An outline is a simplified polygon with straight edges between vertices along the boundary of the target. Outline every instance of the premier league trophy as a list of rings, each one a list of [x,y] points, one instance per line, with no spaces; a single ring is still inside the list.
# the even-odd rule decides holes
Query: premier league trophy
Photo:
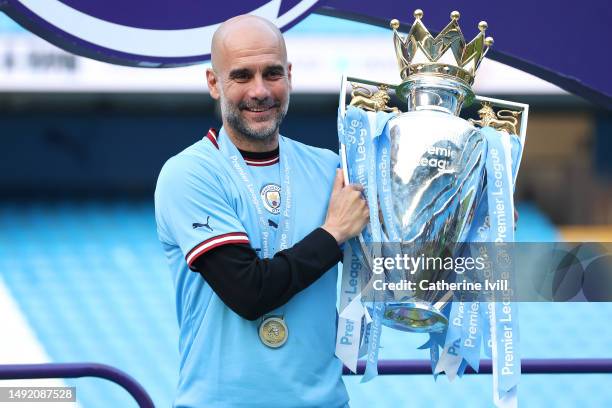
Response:
[[[512,191],[524,143],[528,105],[475,96],[471,88],[478,67],[494,40],[485,36],[486,22],[479,22],[477,36],[467,44],[459,26],[460,12],[452,11],[450,23],[434,38],[422,22],[423,12],[416,9],[414,22],[406,36],[399,34],[399,20],[392,20],[393,42],[402,82],[397,85],[370,79],[343,77],[340,99],[338,126],[341,157],[346,183],[361,183],[370,209],[370,222],[356,241],[351,243],[352,259],[345,256],[337,353],[349,368],[356,362],[354,336],[362,336],[357,342],[363,355],[364,342],[369,342],[368,364],[376,361],[380,324],[404,331],[447,335],[453,293],[449,291],[427,291],[395,285],[382,287],[381,281],[387,282],[451,279],[454,272],[441,268],[414,267],[409,271],[375,263],[377,259],[407,255],[412,258],[457,257],[472,242],[500,242],[492,233],[514,227]],[[462,107],[480,101],[479,120],[466,120],[459,117]],[[361,296],[345,295],[356,291],[351,287],[358,273],[361,277]],[[390,105],[393,94],[408,105],[406,112]],[[492,196],[498,192],[505,207],[492,211]],[[443,338],[437,342],[443,349],[446,342]],[[432,350],[432,366],[438,358]],[[366,306],[360,311],[358,302]],[[368,333],[366,325],[374,327]],[[505,234],[500,240],[509,240]]]
[[[467,44],[459,27],[459,12],[453,10],[450,23],[434,38],[422,22],[423,12],[416,9],[414,23],[405,37],[399,33],[399,22],[392,19],[393,41],[402,82],[398,84],[345,76],[342,81],[338,119],[338,135],[345,182],[362,184],[370,212],[370,221],[358,238],[350,241],[344,255],[336,354],[350,370],[356,371],[358,358],[367,354],[365,382],[377,374],[378,349],[383,326],[409,332],[429,333],[429,340],[420,348],[429,349],[433,374],[444,372],[450,379],[462,374],[468,365],[478,371],[481,350],[493,360],[494,401],[515,405],[519,374],[517,310],[510,291],[502,292],[503,303],[488,290],[476,289],[476,296],[468,297],[456,287],[441,284],[468,282],[459,262],[477,253],[483,269],[471,274],[472,284],[487,275],[511,272],[507,248],[514,240],[514,212],[513,191],[525,140],[528,105],[476,96],[472,90],[476,70],[494,41],[485,35],[487,22],[479,22],[477,36]],[[462,108],[475,102],[481,103],[478,120],[465,120],[459,116]],[[393,96],[408,105],[405,112],[390,104]]]

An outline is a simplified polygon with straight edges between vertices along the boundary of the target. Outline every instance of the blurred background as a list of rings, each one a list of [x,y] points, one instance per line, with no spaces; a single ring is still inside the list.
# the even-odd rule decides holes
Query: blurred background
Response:
[[[100,362],[120,368],[141,382],[159,407],[170,406],[178,372],[178,334],[170,273],[156,236],[152,202],[156,179],[164,161],[204,136],[209,127],[220,127],[216,108],[207,92],[203,66],[153,70],[116,66],[68,54],[28,32],[0,12],[0,364],[38,362]],[[487,59],[480,68],[475,87],[476,93],[530,104],[527,141],[515,192],[520,216],[516,238],[522,241],[612,241],[612,114],[531,75]],[[337,150],[336,117],[341,74],[399,82],[389,30],[313,14],[286,32],[289,59],[293,62],[294,90],[288,115],[281,130],[283,134],[312,145]],[[608,348],[612,338],[612,304],[521,304],[521,353],[524,358],[612,357]],[[345,377],[354,407],[450,406],[491,407],[491,376],[467,376],[450,383],[446,378],[426,376],[381,376],[366,384],[359,384],[360,377]],[[531,375],[522,377],[519,398],[523,406],[612,406],[609,375]],[[79,407],[128,407],[136,405],[118,386],[96,378],[70,381],[57,380],[35,383],[76,385]],[[428,358],[426,352],[416,349],[426,338],[387,330],[383,333],[381,358]]]

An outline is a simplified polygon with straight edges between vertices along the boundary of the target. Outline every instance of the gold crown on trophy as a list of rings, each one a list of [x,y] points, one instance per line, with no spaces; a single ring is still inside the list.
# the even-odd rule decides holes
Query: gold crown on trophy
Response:
[[[493,42],[493,37],[485,37],[485,31],[488,26],[485,21],[481,21],[478,25],[480,32],[472,41],[467,44],[458,23],[460,16],[459,11],[453,11],[450,15],[451,21],[434,39],[421,20],[424,12],[418,8],[414,13],[415,20],[407,36],[403,39],[397,30],[400,24],[397,19],[391,20],[390,25],[394,32],[394,43],[402,80],[406,82],[412,75],[419,74],[442,76],[460,80],[469,86],[473,83],[476,71],[482,60]]]

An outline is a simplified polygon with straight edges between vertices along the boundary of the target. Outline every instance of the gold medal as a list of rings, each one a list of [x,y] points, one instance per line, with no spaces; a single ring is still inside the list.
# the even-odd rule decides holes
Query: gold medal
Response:
[[[288,328],[282,317],[271,316],[273,317],[268,317],[263,320],[259,327],[259,336],[264,345],[273,348],[278,348],[284,345],[288,337]]]

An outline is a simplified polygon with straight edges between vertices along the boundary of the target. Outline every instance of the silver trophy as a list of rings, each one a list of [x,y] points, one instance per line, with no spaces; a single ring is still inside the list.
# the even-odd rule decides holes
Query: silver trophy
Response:
[[[407,36],[403,37],[398,33],[399,21],[391,20],[395,48],[402,81],[399,85],[350,77],[343,78],[340,100],[340,115],[345,114],[348,85],[352,85],[350,105],[372,112],[385,111],[399,113],[388,122],[390,140],[390,178],[394,228],[399,234],[398,251],[412,257],[423,255],[435,257],[456,255],[467,238],[477,206],[483,198],[485,182],[485,139],[479,127],[490,126],[524,138],[528,109],[527,105],[475,96],[471,88],[476,70],[493,42],[492,37],[485,37],[486,22],[479,22],[479,34],[467,44],[458,25],[459,11],[451,12],[451,22],[434,38],[421,21],[424,12],[417,9],[414,13],[415,20]],[[452,299],[453,293],[415,290],[393,290],[386,294],[383,324],[396,329],[415,332],[441,332],[449,324],[441,309]],[[405,277],[413,281],[424,279],[431,281],[450,278],[447,271],[427,268]],[[462,107],[475,101],[484,103],[479,111],[480,120],[465,120],[459,117]],[[372,249],[360,235],[360,257],[371,271]],[[407,101],[407,111],[402,113],[395,107],[388,106],[393,91],[399,99]],[[347,183],[348,179],[346,149],[340,146]],[[402,280],[401,272],[390,272],[394,281]],[[373,276],[366,274],[366,286]],[[388,226],[382,225],[382,231],[388,230]]]

